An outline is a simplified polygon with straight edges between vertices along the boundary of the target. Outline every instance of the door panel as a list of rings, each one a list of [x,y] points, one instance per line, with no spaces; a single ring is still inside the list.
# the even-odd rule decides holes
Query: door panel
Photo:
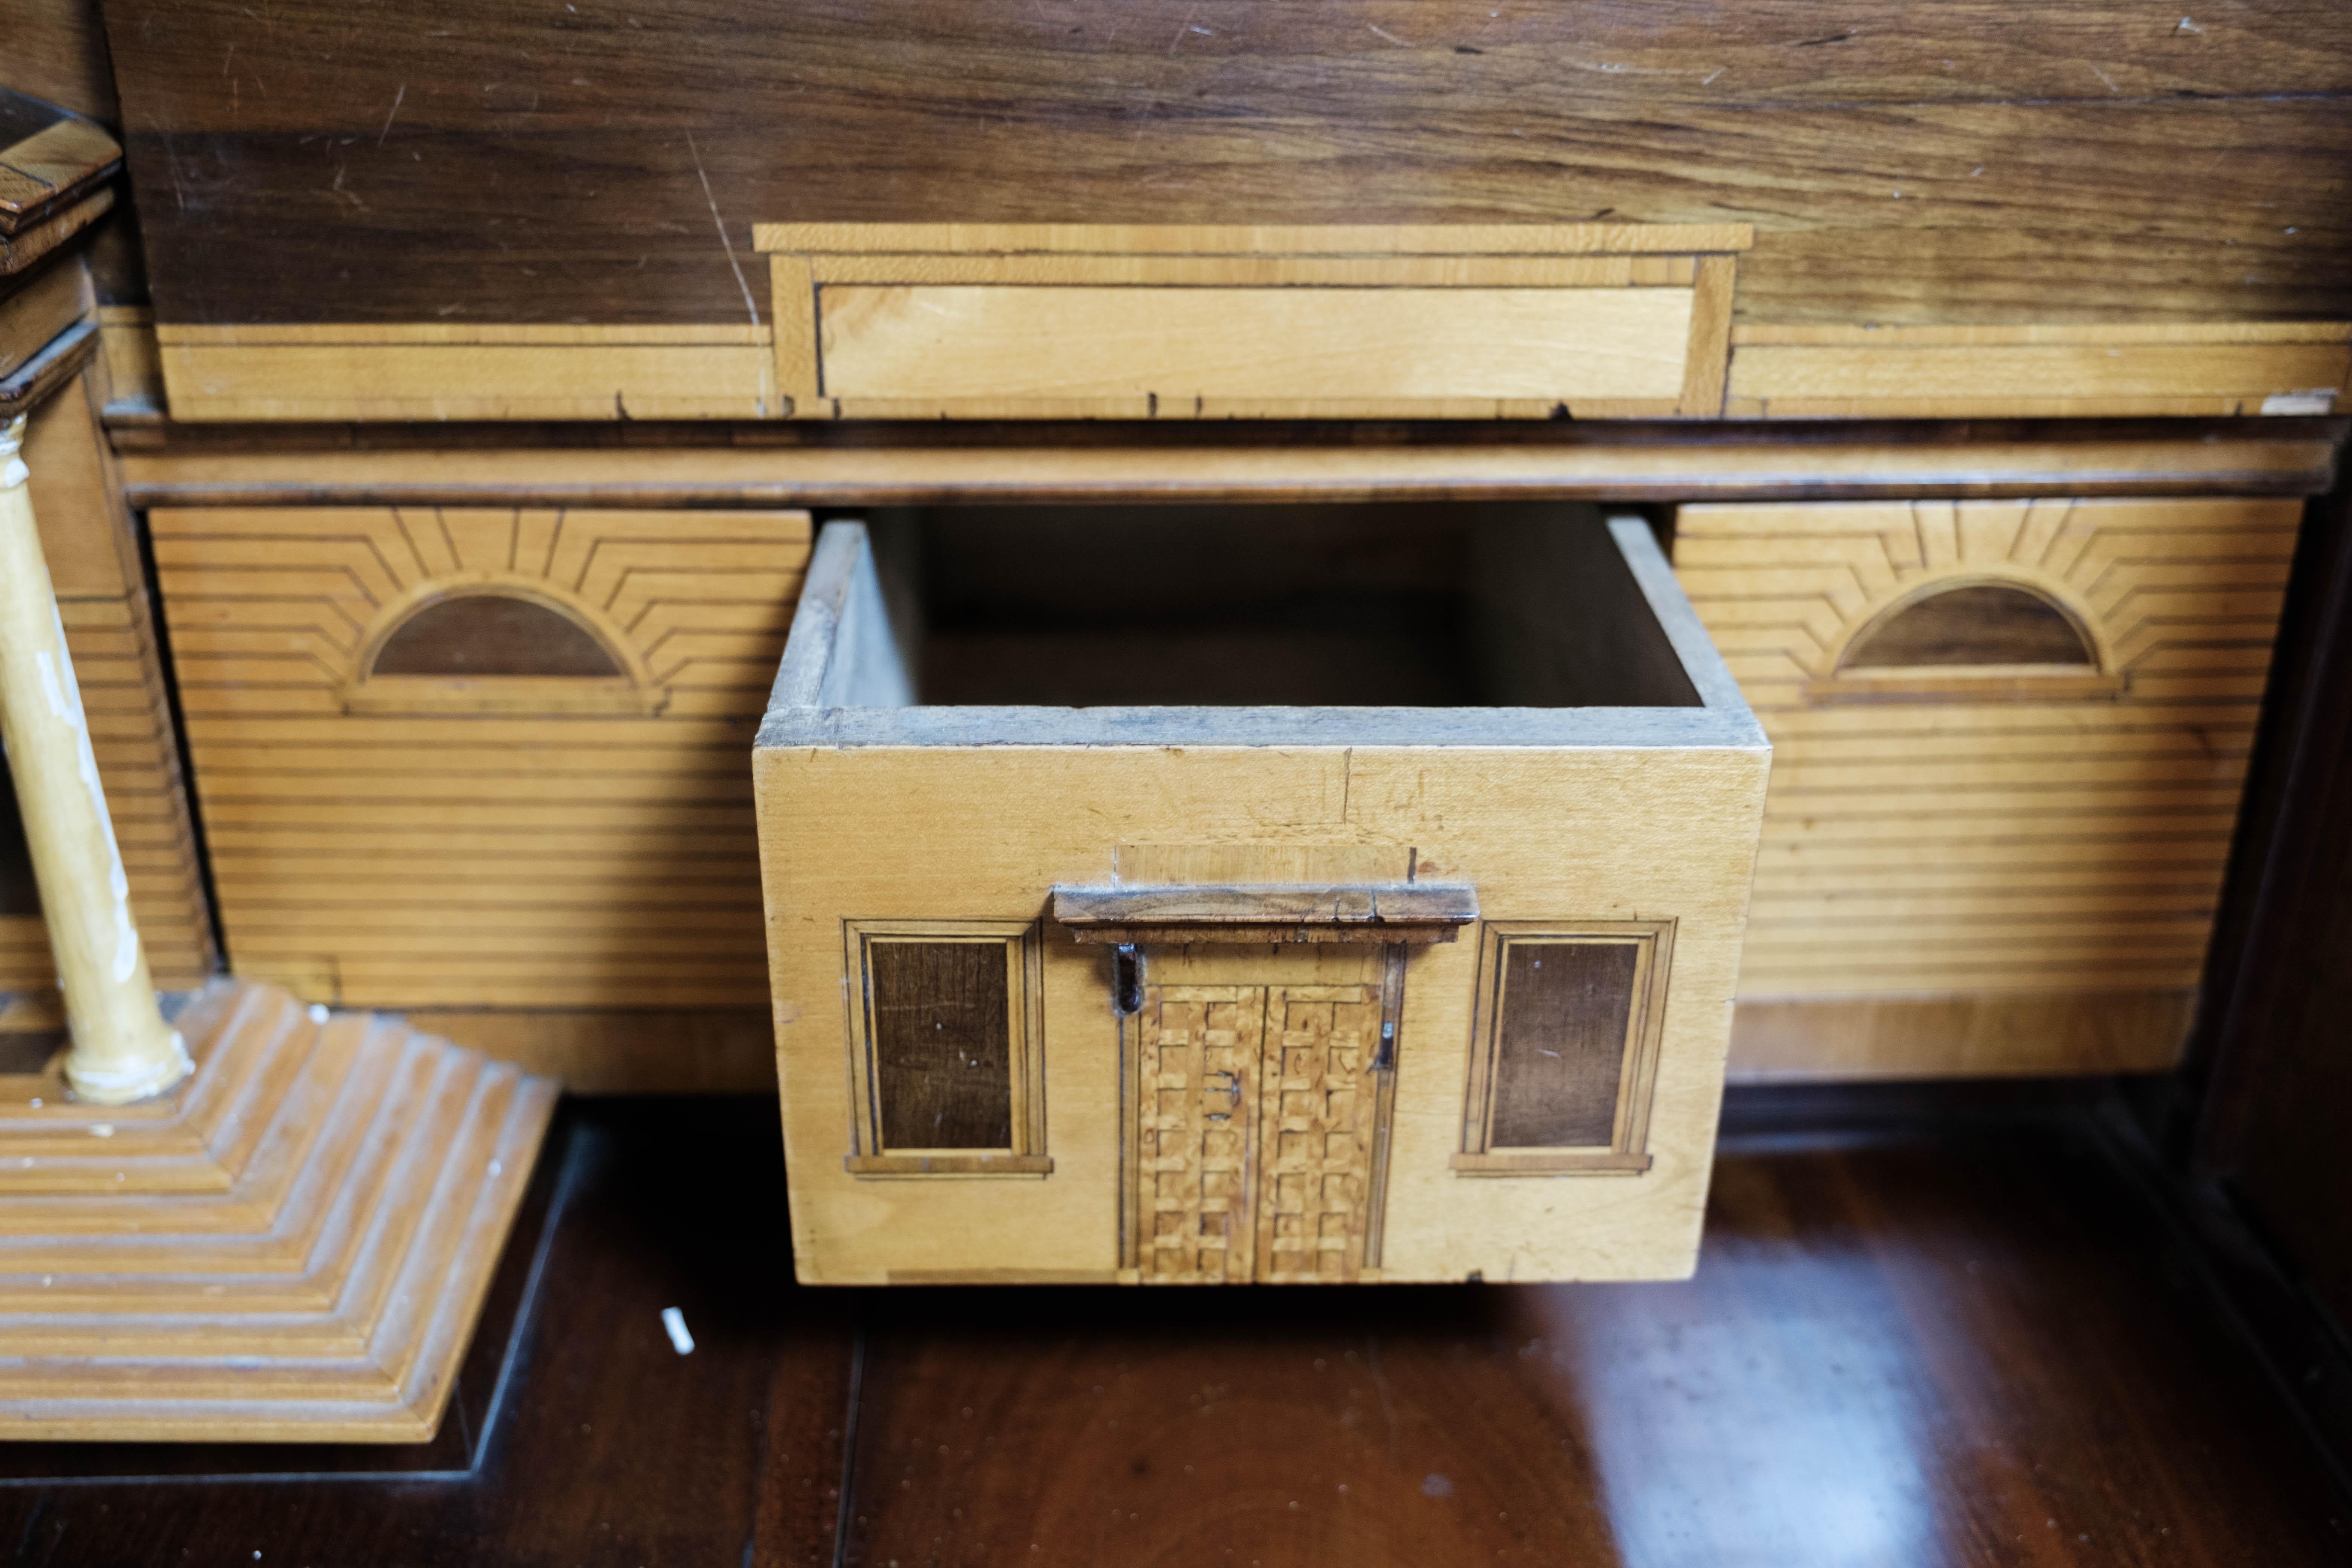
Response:
[[[1141,1278],[1154,1283],[1214,1283],[1252,1279],[1257,1235],[1249,1194],[1267,996],[1264,988],[1243,986],[1147,986],[1139,1015],[1138,1243]]]
[[[1358,1278],[1363,1259],[1375,1097],[1369,1074],[1376,1052],[1382,1014],[1380,986],[1276,988],[1267,994],[1268,1037],[1264,1056],[1256,1279],[1262,1282],[1339,1282]]]
[[[1228,963],[1219,977],[1261,984],[1147,984],[1137,1026],[1135,1234],[1139,1276],[1146,1283],[1339,1282],[1358,1279],[1363,1268],[1381,1099],[1372,1075],[1385,1011],[1382,983],[1281,984],[1286,976],[1328,979],[1335,956],[1276,953],[1237,973]]]

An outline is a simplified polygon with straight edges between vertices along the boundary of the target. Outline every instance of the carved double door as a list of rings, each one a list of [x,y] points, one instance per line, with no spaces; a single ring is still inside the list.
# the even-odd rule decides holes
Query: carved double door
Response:
[[[1193,962],[1207,973],[1169,973],[1171,964],[1157,963],[1132,1026],[1136,1030],[1132,1234],[1139,1277],[1148,1283],[1339,1282],[1360,1279],[1376,1238],[1400,967],[1392,978],[1381,948],[1368,953],[1271,954],[1254,963]],[[1367,971],[1361,979],[1342,978],[1350,967]]]

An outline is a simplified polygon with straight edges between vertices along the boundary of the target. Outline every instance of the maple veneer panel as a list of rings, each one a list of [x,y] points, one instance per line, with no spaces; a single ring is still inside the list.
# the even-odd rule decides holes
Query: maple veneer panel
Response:
[[[824,387],[827,397],[948,402],[979,398],[1005,406],[1034,399],[1105,399],[1178,409],[1200,400],[1228,407],[1419,400],[1510,401],[1650,398],[1670,405],[1682,391],[1693,306],[1689,289],[1281,289],[931,286],[827,287],[820,291]]]
[[[2021,1005],[1906,1027],[1905,1006],[1885,1007],[1870,1049],[1828,1037],[1823,1062],[1856,1072],[2159,1069],[2174,1064],[2218,904],[2302,508],[2288,500],[2056,500],[1691,505],[1679,513],[1677,575],[1777,746],[1739,994],[1744,1005],[1850,1000],[1864,1009],[1920,998]],[[1938,695],[1822,702],[1821,679],[1885,609],[1938,583],[2023,584],[2064,607],[2090,635],[2117,690],[2067,699],[1968,694],[1964,679]],[[1759,1017],[1758,1068],[1804,1071],[1801,1054]]]
[[[328,508],[153,511],[150,520],[230,960],[238,973],[278,980],[309,1000],[422,1007],[755,1006],[766,994],[750,794],[743,761],[809,552],[804,512]],[[628,709],[532,710],[528,699],[476,710],[352,698],[373,643],[436,593],[487,584],[524,589],[560,603],[645,683]]]

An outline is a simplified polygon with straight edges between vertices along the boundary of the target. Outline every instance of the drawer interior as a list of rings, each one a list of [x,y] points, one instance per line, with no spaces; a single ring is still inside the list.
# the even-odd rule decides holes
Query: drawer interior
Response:
[[[865,513],[877,580],[911,700],[925,705],[1116,705],[1477,708],[1696,707],[1703,704],[1598,509],[1582,504],[1384,504],[937,507]]]

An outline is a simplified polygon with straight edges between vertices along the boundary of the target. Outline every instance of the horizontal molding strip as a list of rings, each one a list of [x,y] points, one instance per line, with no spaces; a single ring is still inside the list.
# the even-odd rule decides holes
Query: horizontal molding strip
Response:
[[[2272,437],[1906,446],[1882,443],[1430,444],[1370,447],[1143,445],[1103,447],[722,445],[409,450],[297,449],[260,453],[125,449],[121,460],[133,505],[365,504],[685,506],[845,505],[978,500],[1661,500],[2074,494],[2314,494],[2332,483],[2336,427],[2323,424]]]
[[[1744,223],[1704,224],[1219,226],[1144,225],[764,223],[754,225],[754,247],[762,252],[803,253],[944,252],[1215,255],[1569,255],[1735,252],[1752,247],[1754,226]]]

